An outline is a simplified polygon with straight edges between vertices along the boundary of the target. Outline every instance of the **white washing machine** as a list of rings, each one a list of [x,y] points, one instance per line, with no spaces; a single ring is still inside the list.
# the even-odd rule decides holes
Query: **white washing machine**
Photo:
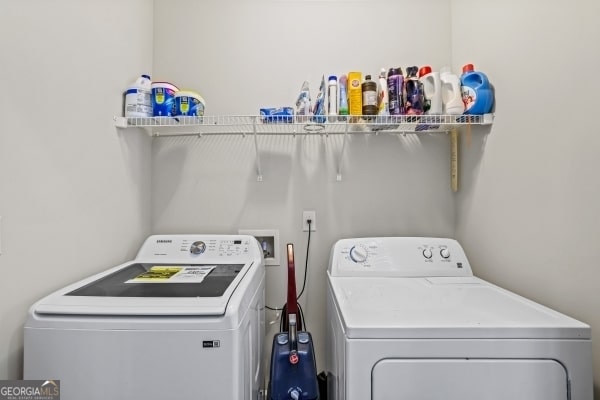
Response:
[[[590,326],[473,276],[468,260],[459,243],[450,238],[380,238],[342,239],[333,246],[328,271],[327,371],[329,400],[482,400],[593,400],[593,389],[591,338]]]
[[[214,400],[257,399],[264,388],[264,371],[262,360],[265,332],[264,305],[264,270],[262,250],[254,237],[239,235],[156,235],[147,239],[133,260],[73,284],[42,299],[31,307],[24,329],[24,379],[60,379],[62,400],[120,400],[209,399]]]

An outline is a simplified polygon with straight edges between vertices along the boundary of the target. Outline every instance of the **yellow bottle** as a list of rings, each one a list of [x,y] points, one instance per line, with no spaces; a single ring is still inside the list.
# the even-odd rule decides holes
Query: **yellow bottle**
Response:
[[[362,72],[348,72],[348,100],[349,114],[352,116],[358,116],[362,115]],[[354,118],[351,120],[355,120]]]

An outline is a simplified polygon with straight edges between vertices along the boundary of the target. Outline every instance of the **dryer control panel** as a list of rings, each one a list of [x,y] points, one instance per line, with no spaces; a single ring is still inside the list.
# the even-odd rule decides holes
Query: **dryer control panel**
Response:
[[[155,235],[149,237],[144,243],[137,255],[136,260],[143,260],[147,262],[154,262],[164,259],[174,262],[229,263],[247,263],[252,260],[261,261],[263,253],[257,241],[253,236],[245,235]]]
[[[472,276],[472,271],[463,249],[458,242],[452,239],[444,238],[414,237],[381,237],[377,238],[366,238],[342,239],[333,246],[330,258],[329,272],[330,276],[395,276],[399,277]]]

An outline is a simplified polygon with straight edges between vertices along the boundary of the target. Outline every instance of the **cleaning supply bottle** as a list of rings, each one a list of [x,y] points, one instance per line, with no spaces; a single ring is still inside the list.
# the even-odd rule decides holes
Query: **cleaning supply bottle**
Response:
[[[389,115],[389,98],[387,84],[386,72],[385,68],[382,68],[379,75],[378,84],[378,115]]]
[[[442,85],[442,91],[443,113],[451,115],[459,115],[464,113],[464,104],[462,100],[461,87],[459,77],[451,72],[448,68],[445,67],[440,70],[440,78]]]
[[[389,100],[389,111],[390,115],[400,115],[404,114],[405,109],[404,108],[403,93],[404,79],[401,68],[397,67],[398,68],[390,68],[388,72],[387,81],[388,92]]]
[[[377,103],[377,83],[371,79],[371,75],[366,75],[365,80],[362,84],[362,116],[372,116],[377,115],[378,110]]]
[[[309,85],[309,81],[304,81],[301,87],[301,90],[295,104],[295,111],[296,117],[298,122],[304,122],[308,120],[311,113],[311,101]]]
[[[419,71],[419,80],[423,83],[424,105],[424,114],[437,115],[442,114],[443,110],[442,103],[442,95],[440,73],[432,70],[430,66],[423,66]]]
[[[339,79],[339,105],[338,112],[341,117],[340,120],[345,118],[349,113],[348,104],[347,81],[347,75],[342,75]]]
[[[142,75],[134,82],[129,86],[128,86],[125,92],[125,99],[124,116],[128,118],[144,118],[153,116],[152,103],[152,98],[151,94],[152,90],[151,85],[152,83],[149,75]]]
[[[423,85],[417,76],[418,70],[417,66],[407,67],[407,78],[405,82],[405,86],[406,100],[405,104],[406,114],[411,115],[418,115],[423,114],[424,99],[423,96]]]
[[[492,109],[494,99],[492,89],[487,76],[483,73],[475,70],[473,64],[465,64],[462,69],[463,73],[460,78],[461,84],[462,99],[465,107],[464,114],[484,114],[489,113]]]
[[[313,113],[312,122],[323,123],[327,120],[325,115],[326,113],[325,106],[326,108],[325,100],[327,88],[323,74],[319,88],[319,92],[317,98],[313,107]]]
[[[329,115],[329,121],[336,121],[338,112],[338,92],[337,77],[333,75],[328,78],[327,96],[328,100],[327,114]]]
[[[348,92],[349,114],[352,116],[360,116],[362,113],[362,87],[361,89],[362,73],[360,72],[348,72]],[[356,121],[357,119],[353,117],[352,121]]]

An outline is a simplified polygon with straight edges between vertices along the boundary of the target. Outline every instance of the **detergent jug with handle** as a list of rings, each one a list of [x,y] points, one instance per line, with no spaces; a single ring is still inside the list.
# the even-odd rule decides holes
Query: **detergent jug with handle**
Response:
[[[487,76],[483,72],[475,71],[473,64],[467,64],[463,66],[463,73],[460,78],[461,82],[461,89],[462,97],[465,108],[464,114],[470,114],[474,115],[481,114],[485,114],[491,112],[494,99],[493,92]]]

